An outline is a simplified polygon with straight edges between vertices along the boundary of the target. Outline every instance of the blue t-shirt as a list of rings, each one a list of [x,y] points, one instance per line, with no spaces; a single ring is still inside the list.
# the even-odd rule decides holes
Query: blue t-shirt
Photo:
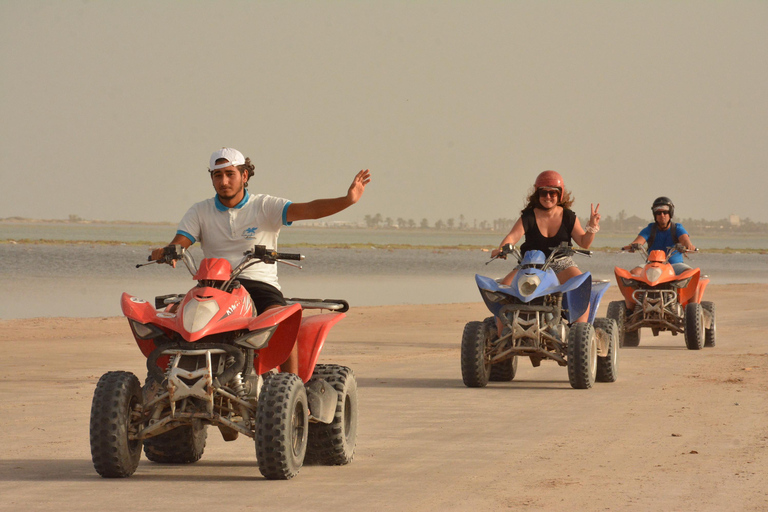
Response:
[[[675,245],[675,243],[672,238],[671,229],[669,229],[662,231],[657,228],[656,235],[652,246],[648,250],[649,254],[651,250],[664,250]],[[651,230],[655,223],[650,223],[638,234],[647,241],[650,238]],[[683,263],[683,256],[676,251],[670,258],[669,263]],[[676,229],[676,234],[678,239],[683,235],[687,235],[688,233],[680,223],[675,223]]]

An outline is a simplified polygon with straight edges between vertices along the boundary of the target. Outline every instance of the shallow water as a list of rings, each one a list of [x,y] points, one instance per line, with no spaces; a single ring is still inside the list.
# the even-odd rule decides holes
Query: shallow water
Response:
[[[146,261],[150,246],[81,244],[42,245],[28,244],[0,244],[0,277],[6,289],[0,301],[0,319],[49,316],[99,317],[120,315],[119,300],[123,291],[150,300],[156,295],[185,292],[194,284],[185,267],[172,268],[165,265],[151,265],[137,269],[135,265]],[[296,248],[307,257],[301,270],[283,265],[279,269],[280,280],[286,297],[343,298],[353,306],[405,304],[480,302],[480,297],[473,279],[475,273],[500,278],[513,268],[512,261],[495,261],[485,266],[490,254],[477,250],[444,249],[440,250],[399,249],[395,250]],[[694,267],[699,266],[710,276],[713,284],[745,283],[768,283],[768,254],[725,254],[701,252],[688,261]],[[591,272],[595,278],[613,280],[613,266],[630,268],[643,262],[637,254],[595,252],[592,257],[574,257],[582,270]],[[203,256],[196,245],[191,252],[199,262]]]
[[[506,233],[482,231],[417,230],[343,228],[313,228],[299,224],[281,229],[280,244],[304,244],[309,245],[350,244],[434,246],[457,246],[462,245],[496,247]],[[142,242],[164,244],[172,238],[176,230],[176,225],[99,224],[60,223],[22,223],[0,222],[0,240],[116,241],[130,243]],[[721,248],[768,249],[768,236],[693,236],[694,243],[702,249]],[[636,232],[622,234],[601,232],[595,239],[592,247],[622,247],[636,237]]]

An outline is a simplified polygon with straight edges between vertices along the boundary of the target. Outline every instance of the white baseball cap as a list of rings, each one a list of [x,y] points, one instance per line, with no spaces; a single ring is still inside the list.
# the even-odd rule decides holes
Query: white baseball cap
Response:
[[[209,170],[211,171],[227,167],[232,165],[237,166],[245,164],[245,158],[242,153],[235,149],[225,147],[213,153],[210,158]],[[218,159],[224,159],[228,161],[224,163],[215,164]]]

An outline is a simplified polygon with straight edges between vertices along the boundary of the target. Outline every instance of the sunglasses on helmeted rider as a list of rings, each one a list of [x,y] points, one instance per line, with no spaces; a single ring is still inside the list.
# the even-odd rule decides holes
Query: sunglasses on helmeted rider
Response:
[[[654,216],[667,215],[669,215],[669,210],[657,210],[659,211],[654,211]]]
[[[557,197],[559,194],[559,190],[555,189],[539,189],[538,192],[539,197],[549,197],[547,196]]]

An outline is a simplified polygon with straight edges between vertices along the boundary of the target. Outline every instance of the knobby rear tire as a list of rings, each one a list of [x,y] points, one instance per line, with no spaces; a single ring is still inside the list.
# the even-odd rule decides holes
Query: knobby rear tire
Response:
[[[618,369],[619,341],[618,328],[614,319],[610,318],[597,318],[594,322],[594,329],[603,331],[609,339],[608,346],[608,352],[606,356],[597,356],[596,382],[613,382],[617,381]]]
[[[358,417],[358,403],[356,379],[351,369],[344,366],[329,364],[317,364],[308,385],[315,379],[323,379],[337,391],[338,395],[334,417],[331,423],[310,423],[307,451],[307,462],[328,465],[344,465],[350,463],[354,456],[356,441]]]
[[[607,318],[612,319],[616,322],[618,335],[619,347],[623,347],[626,346],[625,331],[626,309],[625,301],[613,301],[608,304],[607,313]],[[639,343],[639,329],[636,333],[638,332],[637,343]],[[637,347],[637,344],[633,345]]]
[[[488,381],[495,382],[507,382],[511,381],[515,378],[518,365],[518,360],[517,356],[514,356],[509,359],[496,363],[492,363]],[[493,340],[498,337],[497,331],[496,318],[494,317],[489,317],[484,320],[486,326],[488,339]]]
[[[144,439],[144,451],[147,458],[151,461],[157,463],[184,464],[194,463],[201,459],[206,445],[207,435],[207,426],[199,420],[194,420],[193,425],[184,425],[154,437]]]
[[[711,317],[711,322],[710,327],[705,329],[705,336],[704,347],[716,347],[716,310],[714,302],[704,301],[700,304],[704,310],[708,311]]]

